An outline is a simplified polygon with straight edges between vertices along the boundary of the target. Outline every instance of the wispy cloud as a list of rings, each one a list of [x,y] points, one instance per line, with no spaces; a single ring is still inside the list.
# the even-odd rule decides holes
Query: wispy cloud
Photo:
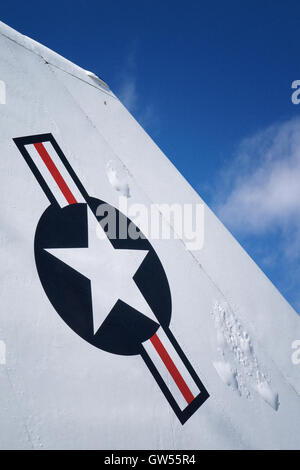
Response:
[[[285,283],[291,276],[296,290],[300,292],[299,266],[300,252],[300,119],[293,119],[283,123],[273,125],[250,138],[245,139],[240,145],[231,166],[219,174],[218,190],[214,203],[214,207],[219,216],[228,227],[242,240],[254,239],[264,247],[261,251],[261,261],[267,268],[273,264],[274,268],[283,269],[283,263],[286,263],[285,269],[289,270],[285,277]],[[300,305],[300,293],[294,304]],[[291,280],[288,280],[289,288],[291,288]],[[295,286],[295,276],[298,282]]]
[[[120,73],[120,79],[119,86],[117,90],[117,95],[125,106],[135,117],[139,123],[149,131],[156,134],[159,125],[159,121],[153,103],[149,103],[146,98],[139,93],[139,89],[138,82],[139,84],[138,61],[138,45],[135,41],[131,46]]]
[[[132,110],[133,113],[137,106],[138,99],[136,85],[136,81],[135,77],[127,77],[123,82],[120,89],[119,96],[120,99],[127,109],[128,108],[131,112]]]
[[[227,196],[224,202],[218,203],[217,208],[223,219],[233,227],[245,232],[255,234],[268,232],[276,227],[284,229],[291,224],[298,224],[298,218],[300,214],[300,119],[296,119],[280,125],[274,125],[254,137],[244,140],[240,146],[236,157],[230,169],[223,173],[228,191]]]
[[[119,86],[117,92],[118,96],[124,105],[132,112],[136,111],[137,103],[138,105],[137,80],[137,63],[136,59],[137,55],[137,43],[136,41],[131,44],[127,55],[119,71],[119,79],[120,77]]]

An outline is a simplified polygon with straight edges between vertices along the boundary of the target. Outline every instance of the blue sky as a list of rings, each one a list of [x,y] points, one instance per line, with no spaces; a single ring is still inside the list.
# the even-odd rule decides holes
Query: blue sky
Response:
[[[147,1],[143,0],[79,1],[53,0],[47,3],[38,1],[12,1],[1,4],[1,20],[103,78],[207,203],[215,210],[221,219],[293,306],[300,312],[300,107],[291,102],[291,82],[300,78],[299,59],[300,17],[300,3],[294,0],[232,1]]]

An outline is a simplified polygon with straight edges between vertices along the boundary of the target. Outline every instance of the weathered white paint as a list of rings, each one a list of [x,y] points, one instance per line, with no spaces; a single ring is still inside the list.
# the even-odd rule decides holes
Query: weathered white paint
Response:
[[[9,346],[10,368],[0,367],[0,448],[45,448],[86,449],[90,448],[123,449],[154,448],[178,449],[199,448],[299,448],[300,388],[299,370],[291,362],[291,342],[300,336],[300,318],[205,204],[205,233],[203,250],[190,253],[181,240],[152,240],[166,271],[172,292],[173,313],[170,327],[212,396],[184,426],[179,423],[140,357],[123,357],[103,352],[86,343],[70,330],[54,310],[43,291],[36,271],[33,250],[35,228],[48,202],[13,142],[13,137],[52,132],[90,194],[117,206],[119,194],[107,179],[107,163],[118,158],[130,176],[128,180],[132,202],[147,204],[204,203],[123,106],[113,93],[96,81],[82,69],[32,40],[1,24],[0,29],[0,47],[1,77],[10,87],[10,98],[0,112],[0,177],[1,197],[0,208],[1,240],[1,333]],[[279,395],[280,405],[276,412],[255,390],[251,399],[242,396],[222,381],[213,365],[218,359],[216,333],[211,312],[216,301],[229,304],[252,338],[256,355],[270,379],[271,387]]]
[[[2,80],[0,80],[0,104],[6,104],[6,85],[4,81]]]

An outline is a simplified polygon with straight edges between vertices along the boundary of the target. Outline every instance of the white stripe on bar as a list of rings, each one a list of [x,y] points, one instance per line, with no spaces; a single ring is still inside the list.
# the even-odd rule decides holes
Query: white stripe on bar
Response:
[[[41,174],[52,194],[61,208],[67,205],[67,201],[57,185],[51,174],[33,144],[25,146],[32,159],[35,165]]]
[[[80,192],[78,188],[65,167],[55,150],[51,143],[46,141],[47,142],[43,142],[43,144],[47,151],[67,185],[77,201],[78,202],[86,202]]]
[[[32,159],[37,168],[41,174],[50,190],[60,207],[68,206],[68,203],[53,177],[36,149],[33,144],[28,144],[26,148]],[[77,202],[85,202],[85,201],[79,190],[65,167],[57,154],[55,150],[50,142],[42,142],[45,148],[59,172],[74,196]]]
[[[178,405],[181,410],[183,410],[188,406],[187,402],[159,355],[155,348],[149,339],[142,344],[150,358]],[[156,333],[165,348],[182,376],[193,395],[195,397],[199,395],[200,391],[187,370],[168,338],[163,329],[160,327]]]
[[[168,337],[162,328],[159,328],[156,334],[159,338],[176,366],[179,372],[183,378],[195,398],[198,395],[200,391],[198,387],[195,383],[189,372],[186,368],[180,357],[173,346]]]

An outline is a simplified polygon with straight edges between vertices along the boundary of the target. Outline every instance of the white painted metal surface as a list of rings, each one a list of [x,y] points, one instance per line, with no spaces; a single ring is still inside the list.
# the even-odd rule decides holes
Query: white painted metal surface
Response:
[[[0,108],[0,141],[1,307],[0,340],[5,346],[5,360],[0,361],[0,448],[91,449],[130,449],[299,448],[300,392],[300,366],[292,362],[292,342],[300,338],[300,318],[205,204],[205,244],[201,250],[190,253],[182,240],[153,240],[152,243],[162,262],[170,284],[173,309],[171,328],[211,396],[183,426],[176,418],[140,356],[120,356],[99,350],[82,340],[59,317],[45,295],[36,270],[33,247],[36,225],[49,203],[20,154],[12,139],[16,137],[52,132],[89,194],[117,206],[120,193],[112,186],[107,175],[107,165],[111,162],[121,163],[125,169],[132,202],[145,204],[204,203],[123,106],[113,93],[89,76],[84,70],[1,23],[0,28],[0,80],[5,83],[6,99]]]

